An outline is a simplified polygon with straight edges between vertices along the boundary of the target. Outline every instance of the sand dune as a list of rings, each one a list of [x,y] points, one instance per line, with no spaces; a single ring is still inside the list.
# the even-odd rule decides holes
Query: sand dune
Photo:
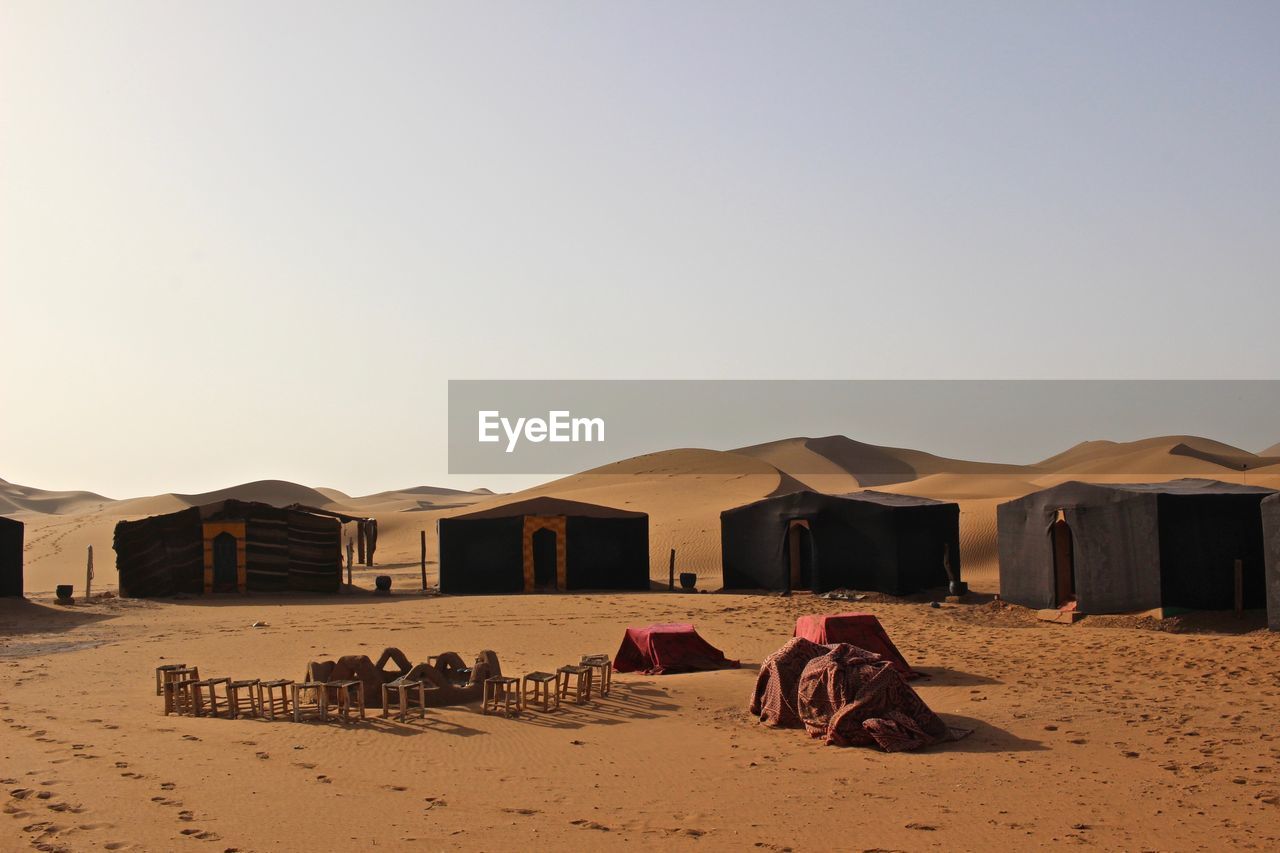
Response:
[[[984,475],[1017,473],[1023,470],[1020,466],[951,459],[916,450],[875,445],[856,441],[843,436],[827,436],[819,438],[792,438],[739,449],[733,452],[763,459],[813,489],[830,492],[845,492],[912,481],[937,473]]]
[[[719,512],[773,494],[805,488],[838,493],[870,487],[959,502],[961,509],[962,566],[975,591],[997,591],[995,508],[1002,501],[1072,478],[1116,482],[1196,476],[1280,487],[1280,457],[1254,454],[1217,441],[1176,434],[1130,442],[1088,441],[1033,465],[1022,466],[950,459],[921,451],[873,445],[838,436],[792,438],[730,451],[684,448],[634,457],[507,495],[420,485],[355,497],[333,488],[314,488],[279,480],[258,481],[200,494],[167,494],[116,501],[88,492],[50,492],[0,482],[0,510],[27,522],[27,585],[31,590],[48,590],[58,583],[82,583],[86,546],[95,545],[99,589],[115,586],[112,532],[117,520],[149,516],[231,497],[277,504],[303,503],[379,519],[378,563],[390,574],[403,573],[405,583],[419,584],[420,537],[427,533],[430,581],[436,577],[435,523],[438,517],[544,495],[644,511],[651,517],[651,576],[665,581],[670,550],[677,550],[677,570],[697,572],[701,585],[714,588],[720,583]]]
[[[47,514],[65,514],[85,511],[91,508],[111,501],[111,499],[95,493],[86,491],[50,491],[16,484],[0,479],[0,514],[7,515],[28,512]]]
[[[1068,474],[1075,478],[1083,478],[1093,474],[1139,478],[1167,479],[1189,476],[1203,476],[1221,478],[1245,469],[1255,469],[1280,462],[1280,457],[1260,456],[1227,444],[1196,436],[1175,435],[1156,437],[1128,442],[1096,441],[1083,442],[1062,453],[1044,460],[1031,467],[1046,473]]]

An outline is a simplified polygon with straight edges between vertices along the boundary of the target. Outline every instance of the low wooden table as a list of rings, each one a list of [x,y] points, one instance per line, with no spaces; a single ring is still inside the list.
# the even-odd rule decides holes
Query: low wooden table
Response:
[[[295,682],[288,679],[277,679],[259,683],[259,702],[261,710],[269,720],[276,720],[277,706],[281,716],[288,717],[290,712],[290,689]]]
[[[574,687],[574,702],[579,705],[591,700],[593,672],[592,668],[584,665],[566,665],[558,668],[557,673],[557,692],[561,698],[568,698],[571,679]]]
[[[402,721],[407,717],[411,707],[409,703],[415,690],[417,691],[419,712],[420,717],[425,718],[426,714],[425,696],[426,686],[424,682],[399,678],[382,685],[382,714],[384,718],[390,716],[391,695],[395,693],[399,708],[395,718]]]
[[[325,683],[316,681],[306,681],[291,684],[291,693],[293,718],[295,722],[301,722],[304,713],[314,713],[321,722],[328,722],[328,697]],[[311,691],[313,701],[305,705],[302,700],[304,691]]]
[[[515,713],[519,714],[522,710],[522,704],[520,692],[520,680],[510,676],[494,676],[486,679],[484,683],[484,695],[482,707],[482,713],[489,714],[491,707],[494,714],[501,710],[506,717],[511,717],[513,705]]]
[[[523,678],[521,688],[522,700],[525,707],[537,707],[544,712],[560,709],[560,698],[558,686],[559,680],[557,674],[537,671],[526,674]]]
[[[358,720],[364,720],[366,716],[363,685],[360,681],[350,680],[338,680],[324,683],[326,689],[335,689],[337,694],[336,711],[340,721],[344,724],[348,724],[352,722],[351,716],[353,709],[358,712]]]

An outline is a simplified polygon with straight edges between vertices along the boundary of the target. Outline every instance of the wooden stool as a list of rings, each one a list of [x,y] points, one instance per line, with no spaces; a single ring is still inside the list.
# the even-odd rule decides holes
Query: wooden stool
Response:
[[[336,690],[336,712],[343,725],[352,722],[351,713],[353,709],[353,701],[358,714],[358,719],[364,720],[366,716],[363,685],[360,681],[350,680],[339,680],[324,683],[325,688]]]
[[[556,674],[536,671],[524,676],[521,687],[522,701],[525,707],[539,707],[544,712],[559,709],[560,701],[558,686],[558,678]]]
[[[186,665],[181,662],[176,664],[167,664],[156,667],[155,671],[156,683],[156,695],[161,697],[163,690],[164,674],[174,670],[187,669]]]
[[[494,676],[486,679],[484,683],[484,694],[482,712],[487,715],[492,707],[494,714],[500,710],[499,701],[504,716],[510,718],[513,705],[516,714],[522,712],[522,705],[519,687],[520,683],[519,679],[509,676]]]
[[[172,685],[178,681],[199,680],[198,668],[188,667],[167,669],[157,673],[161,679],[161,692],[163,696],[164,714],[175,713],[175,691]]]
[[[218,717],[218,699],[216,687],[221,684],[225,690],[231,679],[227,677],[218,677],[202,680],[196,680],[191,687],[193,695],[195,712],[195,716],[205,716],[203,701],[203,691],[207,689],[209,701],[209,712],[206,716]]]
[[[269,720],[275,720],[277,707],[281,716],[288,717],[290,710],[290,697],[289,688],[295,683],[291,680],[285,679],[279,679],[259,683],[259,703],[260,709]],[[279,696],[274,692],[278,690]]]
[[[328,698],[325,683],[314,681],[290,684],[293,718],[295,722],[301,722],[304,713],[314,713],[321,722],[328,722]],[[303,698],[305,690],[310,692],[311,701],[304,704]]]
[[[592,670],[589,666],[575,665],[564,665],[557,670],[557,692],[563,698],[567,698],[569,694],[570,680],[573,680],[575,703],[580,704],[590,701],[592,689]]]
[[[228,706],[230,719],[237,719],[244,715],[254,719],[262,715],[259,679],[231,680],[227,686]]]
[[[601,696],[607,696],[611,686],[612,664],[608,655],[600,654],[582,656],[581,665],[587,666],[594,670],[596,689]]]
[[[168,700],[174,713],[178,715],[197,716],[194,692],[194,686],[199,679],[193,677],[165,682],[166,691],[169,695]]]
[[[417,691],[420,716],[425,718],[426,714],[425,697],[426,688],[424,682],[399,678],[382,685],[382,714],[384,718],[390,715],[391,694],[396,693],[399,709],[395,719],[405,720],[410,708],[410,700],[415,690]]]

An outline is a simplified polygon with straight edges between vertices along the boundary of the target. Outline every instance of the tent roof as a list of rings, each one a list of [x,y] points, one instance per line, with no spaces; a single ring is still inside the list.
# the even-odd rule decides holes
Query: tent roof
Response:
[[[366,520],[362,518],[300,504],[291,504],[284,507],[279,507],[262,502],[228,499],[196,506],[148,517],[144,520],[174,516],[196,510],[202,519],[209,519],[222,514],[251,513],[265,511],[273,512],[296,511],[318,516],[333,517],[344,523]]]
[[[1269,488],[1205,479],[1186,478],[1164,482],[1140,483],[1089,483],[1081,481],[1070,481],[1042,490],[1046,492],[1056,489],[1063,489],[1083,485],[1098,489],[1145,494],[1188,495],[1265,495],[1275,494],[1275,490]]]
[[[918,496],[883,492],[871,490],[856,491],[835,496],[845,499],[874,503],[894,507],[933,506],[942,506],[954,503]]]
[[[504,518],[531,515],[557,515],[600,518],[648,518],[646,513],[619,509],[611,507],[544,496],[529,499],[452,516],[440,520],[459,519],[483,519]]]
[[[13,519],[2,516],[0,516],[0,524],[5,524],[19,526],[19,527],[24,526],[22,522],[16,519]]]
[[[791,500],[803,495],[821,499],[854,501],[864,503],[870,503],[892,508],[938,506],[956,506],[955,502],[942,501],[918,496],[866,490],[837,494],[824,493],[806,489],[767,497],[724,511],[731,512],[772,502]]]

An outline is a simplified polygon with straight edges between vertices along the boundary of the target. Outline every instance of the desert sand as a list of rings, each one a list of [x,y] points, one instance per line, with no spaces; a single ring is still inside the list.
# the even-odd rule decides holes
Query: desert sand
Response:
[[[253,483],[216,493],[113,500],[88,492],[47,492],[0,482],[0,511],[27,522],[27,601],[0,601],[0,801],[0,850],[302,850],[360,848],[503,850],[529,847],[764,849],[1020,849],[1066,843],[1130,849],[1275,848],[1280,838],[1280,746],[1274,727],[1280,709],[1279,636],[1264,631],[1258,614],[1221,614],[1166,623],[1127,617],[1093,617],[1071,626],[1046,624],[989,599],[997,589],[994,508],[1000,501],[1064,479],[1141,480],[1195,475],[1280,486],[1280,461],[1193,437],[1175,436],[1125,444],[1090,442],[1033,466],[992,466],[833,438],[788,440],[736,451],[674,450],[625,461],[511,496],[420,487],[360,497],[281,482]],[[973,603],[930,607],[927,600],[829,601],[809,595],[653,594],[451,597],[418,594],[418,531],[427,529],[433,582],[435,517],[542,493],[642,510],[652,515],[652,577],[664,580],[669,548],[707,590],[719,587],[719,511],[776,492],[805,486],[843,492],[867,485],[961,502],[963,573],[974,589]],[[618,675],[612,696],[553,715],[483,716],[474,706],[430,711],[425,721],[371,721],[355,727],[164,717],[153,687],[154,666],[175,661],[198,665],[202,675],[300,678],[307,661],[399,645],[416,661],[449,648],[467,656],[492,647],[512,675],[572,662],[585,652],[615,652],[626,626],[691,619],[705,638],[744,663],[739,670],[670,676]],[[85,547],[95,546],[98,591],[115,587],[111,531],[116,522],[231,496],[247,499],[310,503],[379,517],[378,568],[356,570],[356,585],[368,589],[374,574],[391,573],[401,594],[381,598],[362,591],[331,597],[249,596],[153,601],[104,598],[63,608],[51,602],[54,583],[83,584]],[[931,675],[913,685],[947,722],[976,730],[965,740],[910,754],[827,747],[800,732],[763,729],[746,712],[757,666],[790,636],[796,615],[852,609],[875,613],[911,663]]]

